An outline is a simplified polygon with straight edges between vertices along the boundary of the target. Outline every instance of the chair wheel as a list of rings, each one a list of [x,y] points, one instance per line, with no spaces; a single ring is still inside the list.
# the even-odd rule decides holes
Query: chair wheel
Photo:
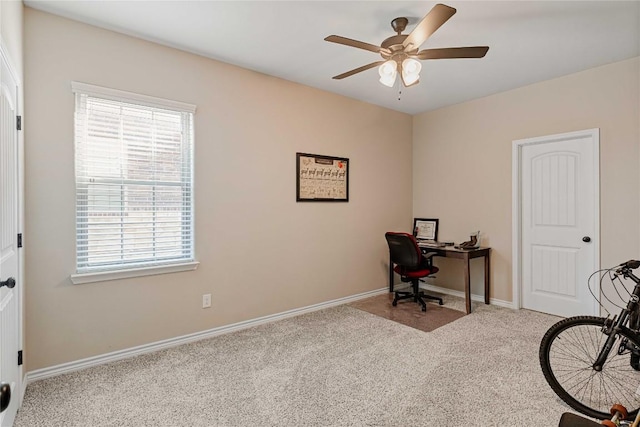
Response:
[[[443,301],[441,299],[439,302],[440,307],[441,306],[443,305]]]
[[[393,307],[397,306],[397,301],[395,300],[392,301],[392,306],[395,306]]]
[[[427,308],[426,310],[426,306],[422,306],[421,310],[424,312],[426,312]]]

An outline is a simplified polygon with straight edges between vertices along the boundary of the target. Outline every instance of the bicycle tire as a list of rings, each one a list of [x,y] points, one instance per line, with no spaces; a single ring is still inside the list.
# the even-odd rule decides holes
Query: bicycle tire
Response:
[[[629,319],[629,328],[633,330],[637,333],[640,328],[640,316],[637,310],[631,312]],[[640,354],[636,355],[637,354],[631,354],[631,365],[636,371],[640,371]]]
[[[624,338],[639,351],[640,343],[637,335],[625,328],[618,333],[615,344],[600,372],[594,370],[592,366],[608,336],[601,331],[605,323],[605,318],[589,316],[576,316],[559,321],[546,332],[541,342],[539,353],[540,364],[545,378],[552,389],[562,400],[575,410],[593,418],[608,419],[611,405],[620,403],[627,408],[630,417],[635,417],[640,407],[640,373],[631,367],[631,350],[618,355],[618,347]]]

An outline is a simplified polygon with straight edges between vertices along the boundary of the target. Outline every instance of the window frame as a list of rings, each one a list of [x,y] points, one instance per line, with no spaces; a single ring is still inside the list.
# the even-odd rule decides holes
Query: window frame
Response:
[[[194,270],[198,267],[199,263],[195,257],[195,217],[194,190],[194,118],[196,109],[195,105],[119,90],[78,82],[71,82],[71,86],[74,96],[83,95],[137,106],[144,108],[169,110],[188,114],[189,123],[182,123],[183,131],[189,133],[191,153],[188,160],[190,173],[188,180],[190,195],[189,211],[190,215],[189,233],[190,237],[190,248],[185,248],[183,240],[182,251],[189,250],[191,257],[176,258],[165,261],[151,262],[138,261],[138,265],[123,263],[105,263],[104,268],[96,267],[82,269],[79,265],[80,248],[79,243],[80,224],[78,216],[81,207],[78,202],[83,190],[87,196],[89,184],[81,188],[78,183],[78,166],[76,158],[74,175],[75,183],[75,213],[76,217],[75,254],[76,272],[70,276],[72,283],[77,284],[144,276]],[[118,184],[136,184],[158,186],[166,185],[183,187],[185,183],[165,182],[161,180],[117,179]],[[74,150],[78,143],[75,131],[78,107],[77,100],[74,109]],[[92,179],[92,183],[107,183],[113,179],[107,178],[98,178],[97,182]]]

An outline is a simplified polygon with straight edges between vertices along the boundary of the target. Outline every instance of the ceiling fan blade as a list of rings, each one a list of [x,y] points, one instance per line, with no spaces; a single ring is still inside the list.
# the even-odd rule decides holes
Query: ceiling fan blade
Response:
[[[335,43],[358,48],[370,51],[377,53],[382,53],[391,54],[390,50],[382,47],[367,43],[343,37],[335,35],[330,35],[323,40]]]
[[[358,73],[380,65],[384,63],[386,61],[377,61],[357,68],[341,74],[333,77],[333,79],[342,79]]]
[[[456,9],[450,7],[442,4],[437,4],[422,20],[404,40],[403,45],[405,47],[405,51],[419,48],[433,33],[456,13]]]
[[[472,47],[459,47],[447,48],[429,49],[423,50],[412,56],[417,59],[423,60],[438,59],[473,58],[480,58],[484,57],[489,49],[489,46],[476,46]]]

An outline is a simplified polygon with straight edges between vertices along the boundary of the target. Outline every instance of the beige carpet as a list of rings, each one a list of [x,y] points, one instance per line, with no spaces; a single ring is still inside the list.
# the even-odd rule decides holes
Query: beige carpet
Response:
[[[409,299],[400,301],[395,308],[391,304],[395,294],[389,293],[387,294],[379,295],[354,302],[348,305],[350,306],[382,317],[425,332],[430,332],[464,316],[464,312],[441,306],[436,302],[427,302],[427,312],[422,312],[419,304]]]
[[[318,426],[556,426],[562,413],[568,409],[554,394],[544,380],[538,361],[538,348],[541,336],[558,318],[524,310],[516,311],[478,304],[472,313],[428,333],[346,306],[340,306],[170,349],[29,384],[23,405],[16,420],[16,427],[36,426]]]

